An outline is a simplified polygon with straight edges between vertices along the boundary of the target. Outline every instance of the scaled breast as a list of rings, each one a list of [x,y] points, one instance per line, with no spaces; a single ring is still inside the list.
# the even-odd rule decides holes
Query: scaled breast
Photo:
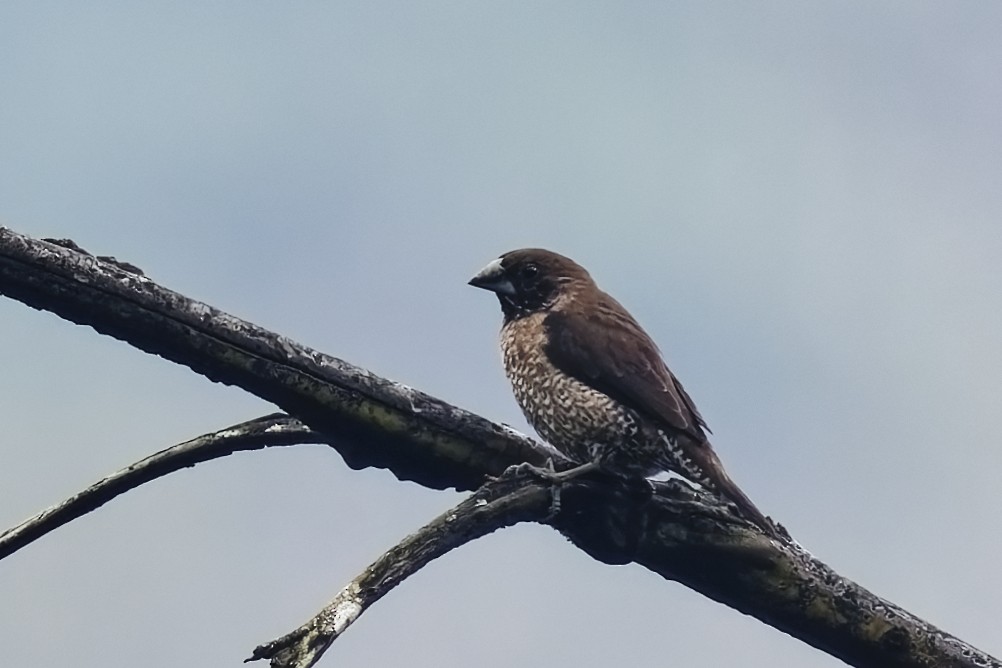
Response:
[[[517,401],[530,424],[549,443],[574,460],[581,462],[592,461],[607,446],[617,444],[637,432],[636,415],[606,395],[558,369],[545,354],[546,334],[543,322],[544,313],[536,313],[507,322],[501,330],[501,345],[505,369]]]

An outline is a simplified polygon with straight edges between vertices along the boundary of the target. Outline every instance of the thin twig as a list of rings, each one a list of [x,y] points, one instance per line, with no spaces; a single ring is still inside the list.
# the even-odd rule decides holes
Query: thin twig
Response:
[[[337,638],[363,613],[373,604],[408,577],[439,556],[498,529],[526,521],[538,521],[544,519],[550,507],[549,485],[518,467],[512,467],[500,477],[486,484],[458,505],[438,517],[385,553],[343,588],[331,602],[309,621],[290,633],[255,649],[248,661],[270,659],[271,668],[308,668],[314,665]]]
[[[270,447],[324,442],[328,438],[312,430],[296,419],[283,414],[273,414],[242,423],[172,446],[111,474],[64,501],[47,509],[0,534],[0,559],[4,558],[59,527],[98,508],[112,499],[144,483],[195,464],[242,451],[254,450]]]

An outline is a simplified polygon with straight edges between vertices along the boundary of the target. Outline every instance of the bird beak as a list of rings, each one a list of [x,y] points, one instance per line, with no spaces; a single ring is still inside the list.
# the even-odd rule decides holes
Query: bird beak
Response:
[[[488,290],[496,293],[500,295],[511,296],[515,296],[516,292],[513,284],[507,277],[502,266],[500,257],[487,265],[468,282],[472,286]]]

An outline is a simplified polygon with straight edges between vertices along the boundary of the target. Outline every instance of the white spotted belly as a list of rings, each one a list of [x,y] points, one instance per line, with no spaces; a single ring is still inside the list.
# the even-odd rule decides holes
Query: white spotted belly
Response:
[[[535,314],[506,324],[501,333],[501,344],[505,369],[516,399],[528,421],[541,437],[570,458],[578,462],[597,461],[605,467],[637,475],[649,475],[663,468],[652,461],[652,453],[642,452],[651,449],[650,436],[646,434],[636,413],[599,391],[556,368],[544,354],[543,314]]]

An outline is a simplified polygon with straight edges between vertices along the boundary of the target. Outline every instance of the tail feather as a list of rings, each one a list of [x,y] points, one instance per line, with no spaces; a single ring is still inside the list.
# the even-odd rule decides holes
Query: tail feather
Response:
[[[757,507],[729,476],[724,469],[722,464],[707,440],[699,443],[692,442],[692,447],[686,448],[692,457],[693,481],[717,493],[736,505],[742,515],[761,529],[769,536],[778,539],[782,538],[777,528]],[[681,472],[689,477],[686,470]]]

